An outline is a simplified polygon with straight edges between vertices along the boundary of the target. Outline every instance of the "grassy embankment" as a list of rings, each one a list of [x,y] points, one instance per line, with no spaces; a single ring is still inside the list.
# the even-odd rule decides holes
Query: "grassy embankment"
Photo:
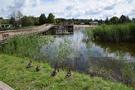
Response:
[[[88,36],[89,36],[93,39],[98,41],[111,42],[118,42],[116,43],[121,42],[135,42],[135,24],[133,23],[128,23],[126,24],[111,25],[104,25],[98,26],[98,27],[91,30],[87,30],[87,32]]]
[[[95,77],[94,78],[87,76],[89,75],[80,74],[76,72],[71,73],[74,74],[69,78],[65,78],[66,73],[65,72],[60,70],[60,72],[55,76],[57,77],[50,77],[50,75],[52,71],[52,69],[48,64],[40,62],[34,61],[33,62],[33,67],[28,69],[26,69],[26,66],[29,61],[28,58],[22,58],[1,54],[0,57],[0,80],[1,80],[8,84],[16,90],[134,90],[131,88],[129,88],[119,83],[115,83],[108,81],[106,81],[101,78]],[[40,65],[41,70],[38,72],[35,71],[35,67],[36,65]]]

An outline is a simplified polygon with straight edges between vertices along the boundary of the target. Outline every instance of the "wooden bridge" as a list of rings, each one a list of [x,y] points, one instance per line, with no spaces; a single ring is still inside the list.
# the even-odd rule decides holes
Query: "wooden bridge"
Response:
[[[39,34],[38,33],[46,34],[44,35],[49,34],[54,35],[58,34],[56,35],[60,34],[64,34],[62,35],[69,34],[73,34],[74,30],[74,29],[77,30],[74,28],[80,28],[81,27],[85,28],[86,27],[90,27],[91,28],[96,26],[86,25],[81,26],[83,25],[57,25],[47,24],[49,25],[43,24],[45,25],[31,27],[22,29],[12,30],[0,31],[0,44],[5,43],[5,39],[6,40],[9,38],[11,38],[17,35],[30,34],[35,33]]]
[[[40,33],[48,31],[48,30],[54,26],[55,25],[48,24],[50,25],[45,25],[37,26],[29,28],[24,29],[12,30],[0,31],[0,41],[2,41],[17,35],[29,34],[36,33]]]

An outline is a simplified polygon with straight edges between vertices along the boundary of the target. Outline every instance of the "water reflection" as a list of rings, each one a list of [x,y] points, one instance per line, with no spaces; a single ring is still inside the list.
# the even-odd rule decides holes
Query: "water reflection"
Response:
[[[95,45],[99,45],[102,49],[103,48],[105,52],[106,53],[110,55],[111,53],[111,57],[113,57],[117,59],[123,59],[124,60],[133,61],[134,63],[135,59],[135,44],[133,43],[121,43],[117,44],[111,43],[107,43],[97,42],[93,42],[97,44]]]
[[[80,28],[80,31],[79,29],[75,30],[74,34],[72,35],[59,36],[55,36],[55,38],[54,42],[44,46],[41,49],[42,57],[47,58],[48,58],[50,63],[53,65],[58,62],[73,69],[73,70],[77,70],[77,71],[104,77],[108,78],[112,80],[122,81],[122,82],[126,83],[126,79],[127,80],[133,79],[132,80],[133,83],[135,80],[135,62],[134,64],[135,58],[135,45],[131,44],[112,44],[106,43],[92,42],[91,40],[87,41],[88,38],[87,37],[82,31],[86,30],[84,29],[86,28]],[[128,64],[127,62],[128,60]]]
[[[41,51],[43,56],[48,58],[53,61],[56,60],[56,62],[59,58],[60,60],[59,55],[60,55],[64,53],[67,53],[67,56],[63,57],[63,59],[73,59],[77,58],[83,61],[83,62],[89,60],[89,58],[102,58],[106,57],[115,59],[120,60],[135,61],[134,56],[134,49],[131,49],[130,46],[125,45],[127,44],[120,44],[118,45],[106,43],[92,42],[90,39],[87,43],[87,38],[85,34],[81,31],[83,31],[86,29],[84,28],[80,28],[80,30],[76,29],[73,35],[57,36],[55,38],[54,42],[49,44],[50,45],[44,46],[41,49]],[[63,48],[64,47],[64,48],[60,54],[59,53],[61,48]],[[62,44],[66,46],[60,46],[60,44]],[[134,47],[132,44],[132,48],[133,48],[135,48],[135,44]],[[68,44],[63,44],[66,43]]]

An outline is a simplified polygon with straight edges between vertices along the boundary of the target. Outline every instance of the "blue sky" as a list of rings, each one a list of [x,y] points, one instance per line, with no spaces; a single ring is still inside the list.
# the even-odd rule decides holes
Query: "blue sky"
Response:
[[[11,13],[15,11],[20,11],[25,15],[29,15],[38,16],[42,13],[45,13],[47,16],[50,12],[54,13],[57,18],[87,18],[85,19],[93,18],[104,19],[107,17],[116,16],[120,17],[119,16],[123,14],[126,15],[130,16],[131,18],[134,17],[135,17],[135,0],[0,0],[0,16],[5,17],[11,16],[10,15]]]

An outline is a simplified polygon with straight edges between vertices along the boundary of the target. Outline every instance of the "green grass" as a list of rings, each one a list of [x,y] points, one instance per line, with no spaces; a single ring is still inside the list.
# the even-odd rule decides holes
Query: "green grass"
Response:
[[[4,53],[12,55],[15,54],[13,55],[24,57],[29,57],[35,59],[40,58],[35,56],[40,56],[40,49],[43,45],[47,45],[48,43],[53,42],[54,38],[51,36],[42,36],[34,34],[31,35],[20,35],[12,38],[6,41],[8,42],[8,43],[4,45],[3,45],[1,49],[2,53]]]
[[[0,54],[0,80],[6,83],[16,90],[133,90],[132,88],[128,88],[128,87],[122,84],[114,82],[106,81],[101,78],[95,77],[93,78],[89,76],[84,74],[80,74],[76,72],[71,73],[74,74],[69,78],[65,78],[65,71],[60,70],[56,77],[50,77],[51,71],[52,73],[52,69],[48,64],[44,63],[35,61],[33,61],[33,67],[29,69],[27,69],[25,68],[28,62],[29,62],[28,58],[21,58],[7,55],[3,54]],[[41,70],[39,72],[35,72],[35,67],[36,65],[40,65],[41,66]]]
[[[133,23],[127,23],[125,24],[111,25],[102,25],[95,28],[91,30],[92,29],[88,29],[87,31],[87,35],[95,40],[109,42],[118,42],[116,43],[121,42],[135,42],[135,24]]]

